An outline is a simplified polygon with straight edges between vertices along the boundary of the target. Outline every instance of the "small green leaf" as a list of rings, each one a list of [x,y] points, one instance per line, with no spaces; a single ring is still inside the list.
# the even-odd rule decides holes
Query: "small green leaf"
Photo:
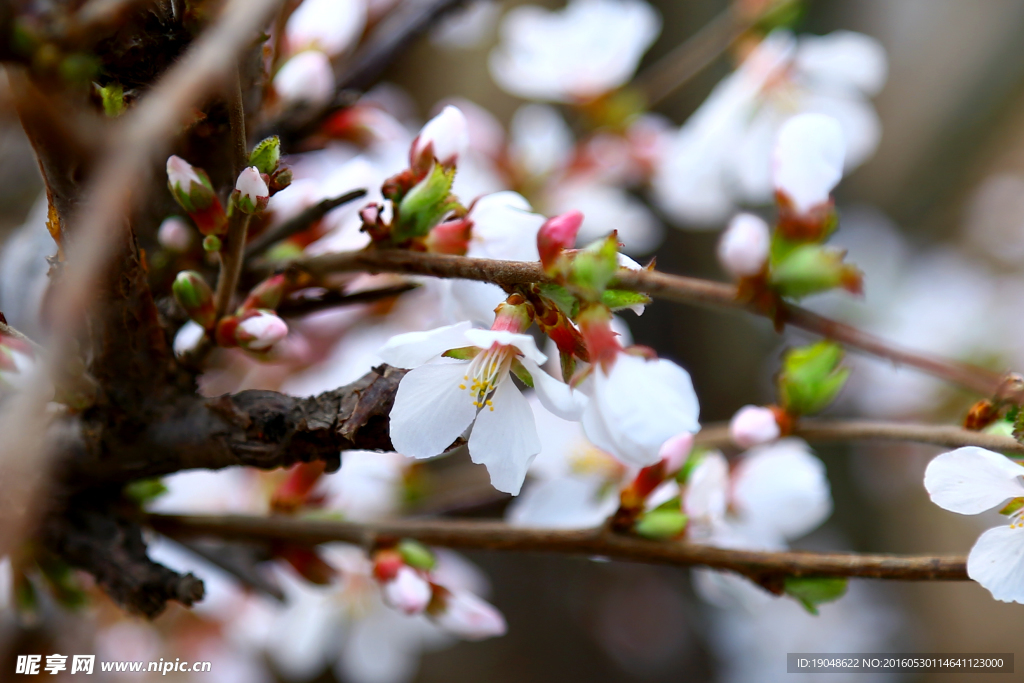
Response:
[[[606,238],[593,243],[577,253],[570,265],[569,282],[580,290],[590,300],[594,301],[599,300],[607,286],[614,276],[618,268],[618,243],[616,233],[612,233]]]
[[[652,300],[649,296],[643,293],[624,290],[607,289],[603,292],[601,296],[602,303],[609,308],[614,311],[630,308],[639,305],[643,305],[650,304]]]
[[[645,538],[656,540],[663,540],[673,538],[682,533],[686,526],[687,517],[676,504],[675,509],[663,509],[659,508],[645,513],[635,525],[634,529],[637,534]]]
[[[442,356],[461,360],[470,360],[476,356],[480,351],[479,347],[472,346],[468,346],[449,350],[443,353]]]
[[[434,555],[426,546],[412,539],[402,539],[397,546],[397,550],[406,564],[415,568],[429,571],[436,565],[436,559]]]
[[[566,288],[560,285],[551,283],[547,283],[538,285],[541,296],[548,300],[556,306],[561,313],[570,318],[575,318],[579,309],[579,301]]]
[[[1023,507],[1024,507],[1024,497],[1018,497],[1010,500],[1011,501],[998,512],[1001,514],[1007,516],[1012,515]]]
[[[130,483],[124,488],[124,492],[127,497],[135,501],[141,505],[151,501],[166,493],[168,489],[159,477],[134,481]]]
[[[97,86],[101,99],[104,112],[108,117],[114,118],[120,115],[125,111],[123,86],[118,83],[112,83],[106,86]]]
[[[249,165],[254,166],[258,169],[260,173],[273,174],[278,168],[280,157],[280,140],[278,136],[272,136],[263,140],[254,147],[249,157]]]
[[[815,244],[802,244],[794,248],[772,265],[769,278],[771,286],[783,297],[799,298],[841,287],[856,292],[860,291],[862,276],[859,270],[850,264],[844,262],[845,254],[843,250],[828,248]]]
[[[680,484],[686,484],[692,473],[703,460],[709,451],[705,448],[701,446],[694,446],[682,467],[676,475],[675,479]]]
[[[840,366],[844,353],[839,345],[827,340],[804,347],[792,349],[786,352],[777,382],[780,402],[787,411],[796,415],[806,415],[820,412],[832,402],[844,385],[849,375],[849,369]]]
[[[530,388],[534,388],[534,382],[532,376],[529,372],[518,359],[513,359],[511,366],[512,373],[526,386]]]
[[[784,581],[784,589],[786,593],[799,601],[810,614],[818,616],[818,606],[825,603],[836,601],[846,593],[847,587],[847,580],[843,578],[809,577],[786,577]]]
[[[457,201],[449,195],[454,179],[455,169],[446,169],[436,162],[430,173],[405,194],[398,205],[398,222],[392,234],[392,240],[398,244],[412,238],[425,236],[447,214],[458,206]]]

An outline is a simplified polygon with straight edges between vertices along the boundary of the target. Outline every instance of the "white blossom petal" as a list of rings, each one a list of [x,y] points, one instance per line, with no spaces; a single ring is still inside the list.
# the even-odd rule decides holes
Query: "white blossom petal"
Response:
[[[537,233],[546,220],[544,216],[532,212],[529,202],[516,192],[502,191],[483,196],[476,200],[468,214],[473,223],[467,255],[471,257],[526,261],[538,261]]]
[[[823,463],[811,453],[806,443],[799,439],[787,438],[773,444],[750,449],[733,474],[732,501],[743,523],[757,535],[769,538],[776,536],[782,539],[798,538],[821,524],[833,512],[830,488]]]
[[[931,461],[925,471],[924,485],[934,503],[947,510],[961,514],[973,515],[1001,505],[1008,499],[1024,496],[1023,467],[998,453],[974,446],[967,446],[938,456]]]
[[[1024,528],[1012,528],[1007,525],[993,528],[983,533],[972,548],[967,560],[967,572],[969,577],[987,589],[997,601],[1024,603]]]
[[[718,450],[705,455],[690,474],[683,502],[683,509],[691,518],[704,524],[714,523],[725,517],[729,479],[728,462]]]
[[[379,351],[378,355],[382,361],[398,368],[414,368],[422,365],[451,349],[464,347],[471,344],[465,335],[473,327],[470,322],[465,321],[427,331],[404,333],[391,337]]]
[[[523,527],[561,529],[577,529],[597,527],[615,511],[618,505],[618,495],[608,495],[606,483],[599,477],[588,477],[568,476],[532,482],[526,488],[511,504],[506,515],[508,522],[514,526]]]
[[[495,343],[505,346],[513,346],[521,352],[524,357],[539,364],[546,362],[547,356],[537,348],[534,338],[527,334],[515,333],[504,330],[491,330],[471,329],[464,332],[466,340],[482,349],[488,349]]]
[[[527,400],[508,377],[499,383],[490,401],[491,405],[483,408],[477,418],[469,440],[469,449],[472,462],[486,465],[493,486],[498,490],[518,496],[530,464],[541,449],[532,410]]]
[[[735,277],[746,277],[756,275],[763,269],[768,259],[771,239],[769,225],[761,218],[753,214],[741,213],[734,217],[720,239],[717,250],[718,259],[727,272]]]
[[[332,55],[337,55],[345,51],[356,42],[364,30],[367,19],[367,4],[365,0],[304,0],[290,16],[285,28],[285,34],[289,49],[294,52],[309,47],[314,47]]]
[[[810,79],[828,87],[843,87],[858,91],[866,95],[875,95],[880,91],[886,80],[888,68],[886,53],[879,41],[869,36],[851,31],[839,30],[824,36],[801,36],[794,62],[804,78]]]
[[[532,360],[524,356],[521,361],[533,379],[535,394],[545,408],[555,415],[565,420],[580,421],[584,409],[589,400],[587,396],[581,392],[574,389],[567,384],[553,377]]]
[[[842,177],[845,153],[845,141],[841,125],[833,118],[822,114],[808,113],[792,117],[779,130],[773,154],[773,178],[776,189],[787,195],[798,212],[803,213],[817,205],[828,201],[830,193]]]
[[[390,414],[390,436],[396,451],[410,457],[427,458],[440,454],[458,438],[473,421],[476,411],[472,398],[465,390],[460,389],[468,363],[462,362],[447,362],[420,366],[412,370],[403,377],[396,393],[394,406]]]

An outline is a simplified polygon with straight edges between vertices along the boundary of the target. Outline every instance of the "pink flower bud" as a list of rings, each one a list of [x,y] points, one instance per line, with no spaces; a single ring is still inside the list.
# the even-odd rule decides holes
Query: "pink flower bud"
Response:
[[[407,614],[417,614],[423,611],[429,603],[432,596],[432,589],[429,583],[416,570],[403,565],[392,580],[386,581],[382,586],[382,596],[385,603]]]
[[[171,187],[180,187],[183,192],[187,194],[191,191],[191,184],[194,183],[204,185],[203,181],[193,166],[183,159],[175,155],[171,155],[168,159],[166,165],[166,170],[168,177],[168,182]]]
[[[504,635],[507,630],[507,624],[502,614],[495,607],[470,592],[454,592],[446,591],[441,609],[431,615],[434,621],[440,628],[466,640],[479,640]]]
[[[271,311],[265,310],[256,310],[240,322],[235,331],[235,341],[239,346],[252,351],[265,351],[284,338],[288,333],[288,328],[286,323]]]
[[[815,207],[828,202],[831,191],[842,178],[846,145],[842,129],[838,121],[830,116],[814,113],[809,113],[792,117],[780,128],[773,151],[772,166],[775,189],[789,200],[797,214],[805,214]]]
[[[575,210],[548,219],[541,227],[538,232],[537,241],[540,259],[545,268],[550,267],[555,261],[563,249],[571,248],[574,244],[579,230],[584,218],[581,212]]]
[[[250,166],[242,171],[237,180],[235,188],[237,205],[244,213],[253,213],[266,207],[269,197],[269,189],[265,180],[255,166]]]
[[[157,238],[160,245],[167,250],[180,253],[187,252],[194,242],[193,228],[183,219],[175,215],[164,220],[159,227]]]
[[[410,166],[417,167],[429,164],[416,163],[428,154],[444,166],[454,166],[459,156],[464,155],[469,145],[468,123],[464,114],[456,107],[448,105],[422,128],[412,145],[410,152]]]
[[[325,104],[333,95],[335,86],[333,69],[327,55],[319,50],[308,50],[300,53],[291,58],[282,66],[273,79],[273,86],[275,91],[285,104]]]
[[[747,405],[742,408],[733,416],[729,427],[732,440],[741,448],[748,448],[773,441],[779,437],[781,432],[774,413],[771,409],[759,406]]]
[[[694,444],[694,435],[689,432],[683,432],[668,439],[661,447],[659,453],[660,458],[665,464],[665,471],[668,473],[676,472],[682,468]]]
[[[770,243],[770,235],[769,226],[760,217],[747,213],[740,213],[734,217],[720,239],[717,251],[719,261],[728,273],[738,278],[757,275],[763,268],[769,257]]]

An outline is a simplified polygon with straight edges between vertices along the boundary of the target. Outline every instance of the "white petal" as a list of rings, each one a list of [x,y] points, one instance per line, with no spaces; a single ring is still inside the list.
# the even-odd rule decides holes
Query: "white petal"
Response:
[[[465,331],[465,337],[473,344],[482,349],[488,349],[495,343],[505,346],[513,346],[521,352],[524,357],[537,363],[544,363],[547,359],[546,355],[539,350],[533,337],[527,334],[514,333],[506,330],[486,330],[474,329]]]
[[[1002,455],[982,448],[968,446],[940,455],[933,459],[926,468],[924,484],[933,502],[944,509],[961,514],[977,514],[1000,505],[1008,499],[1024,496],[1024,484],[1021,480],[1024,468]]]
[[[491,283],[467,280],[456,279],[441,282],[442,289],[445,293],[445,309],[450,319],[469,320],[484,327],[489,327],[495,319],[495,310],[499,304],[505,301],[508,295],[502,288]]]
[[[465,115],[456,106],[446,105],[439,114],[426,123],[417,136],[413,153],[416,157],[427,145],[432,143],[434,157],[442,163],[452,163],[460,157],[465,155],[469,145],[469,127]]]
[[[558,110],[548,105],[536,104],[527,104],[516,110],[509,125],[510,137],[510,152],[517,163],[531,176],[541,177],[563,166],[568,162],[574,146],[574,138],[571,130]]]
[[[530,464],[541,449],[532,410],[526,399],[510,379],[506,378],[500,382],[491,399],[491,406],[483,408],[479,413],[469,440],[469,449],[472,461],[486,466],[490,475],[492,485],[498,490],[518,496]]]
[[[1024,603],[1024,529],[999,526],[986,531],[978,539],[967,558],[967,570],[968,576],[990,591],[994,599],[1006,602]]]
[[[600,449],[618,458],[618,446],[607,427],[595,401],[591,399],[583,412],[581,421],[585,436],[592,443]]]
[[[583,411],[589,401],[588,397],[581,392],[573,389],[567,384],[551,376],[536,363],[528,358],[524,357],[520,360],[532,376],[536,395],[544,407],[553,414],[565,420],[579,421],[582,417]]]
[[[729,476],[727,460],[719,451],[706,454],[690,474],[683,503],[684,511],[690,516],[698,520],[709,521],[719,520],[725,516]]]
[[[802,440],[789,438],[770,445],[751,449],[733,474],[733,503],[744,525],[763,532],[766,537],[776,536],[787,539],[797,538],[818,526],[831,514],[832,506],[830,488],[823,463],[809,451],[808,446]]]
[[[786,194],[792,201],[796,210],[802,213],[828,200],[831,191],[838,183],[842,176],[846,145],[842,129],[838,121],[828,116],[810,113],[792,117],[783,125],[778,134],[773,154],[773,179],[776,188]]]
[[[472,257],[526,261],[539,261],[537,246],[537,233],[546,220],[544,216],[532,212],[529,202],[516,192],[502,191],[483,196],[475,202],[469,214],[473,224],[467,255]]]
[[[600,478],[559,477],[554,479],[531,482],[522,493],[508,508],[506,518],[513,526],[538,528],[569,529],[591,528],[598,526],[614,512],[618,504],[617,495],[602,495],[606,483]]]
[[[448,362],[421,366],[412,370],[401,380],[390,416],[390,436],[396,451],[410,457],[425,458],[440,454],[460,436],[473,420],[477,410],[468,391],[460,389],[467,366],[465,362]]]
[[[377,354],[382,361],[398,368],[414,368],[424,364],[448,350],[467,346],[471,344],[465,336],[472,326],[470,322],[465,321],[423,332],[413,332],[396,335],[387,341]]]
[[[624,353],[619,355],[608,376],[600,368],[595,374],[594,404],[616,446],[612,453],[622,461],[642,467],[658,462],[660,448],[665,441],[684,431],[695,432],[699,430],[698,416],[699,407],[689,374],[679,366],[666,359],[648,360]]]
[[[363,0],[304,0],[290,16],[286,25],[285,33],[290,49],[296,51],[311,46],[321,49],[331,55],[338,55],[353,45],[362,33],[367,20],[367,3]]]
[[[273,88],[287,105],[302,102],[312,104],[326,104],[334,94],[335,83],[333,69],[327,54],[318,50],[306,50],[289,59],[276,73],[273,80]]]
[[[720,239],[717,251],[718,259],[728,273],[736,277],[743,277],[755,275],[761,271],[768,259],[770,244],[770,229],[766,222],[758,216],[747,213],[740,213],[734,217]]]
[[[877,40],[864,34],[839,30],[824,36],[801,36],[795,58],[795,65],[802,78],[812,79],[817,86],[855,89],[866,95],[876,95],[886,81],[888,68],[885,50]]]

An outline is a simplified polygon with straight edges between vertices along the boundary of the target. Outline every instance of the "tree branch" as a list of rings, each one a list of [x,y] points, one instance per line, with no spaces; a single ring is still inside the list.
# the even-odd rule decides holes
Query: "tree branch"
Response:
[[[152,515],[146,519],[157,531],[176,538],[211,536],[226,539],[270,541],[277,540],[310,545],[332,542],[346,542],[371,547],[382,541],[410,538],[429,545],[460,549],[594,556],[620,560],[681,566],[697,565],[739,573],[771,589],[780,586],[780,579],[787,576],[856,577],[907,580],[968,580],[963,556],[860,555],[851,553],[775,552],[726,549],[683,542],[658,542],[612,533],[602,528],[583,530],[551,530],[516,528],[500,522],[457,520],[402,520],[364,524],[279,517]]]
[[[1024,445],[1009,436],[967,430],[951,425],[914,424],[876,421],[801,419],[796,424],[791,433],[812,442],[875,440],[902,441],[936,445],[946,448],[958,448],[966,446],[976,446],[999,452],[1024,456]],[[695,443],[713,448],[736,447],[729,434],[729,423],[721,422],[704,425],[696,436]]]
[[[289,266],[321,276],[337,272],[388,272],[485,281],[505,286],[550,282],[538,263],[494,260],[400,250],[369,250],[334,253],[294,260]],[[910,366],[985,396],[999,395],[1007,378],[983,368],[902,348],[844,323],[829,319],[789,303],[782,303],[776,320],[834,340],[852,348],[901,364]],[[767,318],[766,311],[739,301],[733,285],[655,271],[620,269],[611,286],[647,293],[655,298],[712,308],[742,309]]]
[[[262,254],[269,248],[278,242],[292,236],[303,232],[311,227],[333,209],[362,197],[366,195],[366,190],[359,189],[336,197],[325,199],[301,212],[294,217],[273,228],[267,230],[254,239],[246,246],[244,259],[248,260]]]

